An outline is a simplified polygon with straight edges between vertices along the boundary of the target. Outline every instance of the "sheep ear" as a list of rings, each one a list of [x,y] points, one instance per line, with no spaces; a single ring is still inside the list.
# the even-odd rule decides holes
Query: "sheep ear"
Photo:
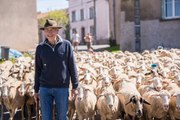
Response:
[[[128,105],[131,101],[132,102],[130,98],[130,101],[124,105]]]
[[[100,94],[98,97],[98,99],[103,96],[104,96],[104,94]]]
[[[170,83],[166,81],[162,81],[163,84],[168,84]]]
[[[118,94],[123,94],[120,92],[115,92],[116,96]]]
[[[148,105],[152,105],[150,103],[143,99],[143,103],[147,104]]]
[[[151,97],[156,96],[160,96],[160,94],[155,94],[151,95]]]
[[[177,94],[175,93],[172,95],[170,96],[177,97]]]
[[[132,101],[135,96],[132,96],[129,101],[129,102],[124,105],[128,105],[131,101],[132,103]]]

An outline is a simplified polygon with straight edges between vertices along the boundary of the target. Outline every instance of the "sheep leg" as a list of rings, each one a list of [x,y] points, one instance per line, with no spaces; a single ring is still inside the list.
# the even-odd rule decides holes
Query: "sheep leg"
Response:
[[[40,111],[39,106],[39,99],[37,99],[36,108],[36,120],[39,120],[39,116],[40,118],[39,113],[39,109]]]
[[[103,114],[103,116],[101,116],[101,120],[106,120],[106,118]]]
[[[54,103],[53,108],[53,120],[56,120],[56,108],[54,107],[56,107]]]
[[[27,106],[28,118],[28,120],[31,120],[31,106],[27,104],[26,106]]]
[[[94,116],[94,114],[90,120],[94,120],[95,119]]]
[[[83,117],[81,116],[79,116],[79,120],[83,120]]]
[[[13,120],[15,114],[15,110],[10,110],[9,113],[10,111],[10,116],[9,120]]]
[[[69,120],[73,120],[73,116],[75,112],[75,108],[74,110],[73,108],[69,110],[68,114]]]
[[[22,120],[24,120],[24,104],[21,108],[21,114]]]
[[[0,112],[1,110],[0,115],[0,120],[3,120],[3,111],[4,113],[3,108],[3,103],[1,101],[1,108]]]

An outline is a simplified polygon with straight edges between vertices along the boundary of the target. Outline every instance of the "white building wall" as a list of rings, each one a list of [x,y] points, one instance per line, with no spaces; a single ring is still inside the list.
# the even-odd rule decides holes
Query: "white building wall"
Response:
[[[75,29],[76,29],[80,36],[81,40],[82,41],[83,41],[83,37],[81,31],[82,33],[82,28],[85,28],[85,34],[89,33],[90,31],[90,26],[94,26],[94,19],[90,19],[89,10],[89,8],[94,6],[94,0],[69,0],[69,9],[70,27],[71,31],[70,29],[71,39],[72,37],[72,30]],[[110,34],[109,31],[109,5],[107,0],[99,0],[97,1],[96,2],[96,38],[97,38],[94,42],[95,44],[99,44],[108,43],[109,41]],[[76,11],[76,21],[74,22],[72,22],[72,11]],[[82,9],[84,9],[84,20],[81,20],[81,16],[80,11]]]
[[[98,0],[96,4],[97,5],[96,8],[96,27],[97,25],[96,29],[97,39],[97,43],[107,43],[110,37],[110,29],[109,14],[109,2],[106,0]]]

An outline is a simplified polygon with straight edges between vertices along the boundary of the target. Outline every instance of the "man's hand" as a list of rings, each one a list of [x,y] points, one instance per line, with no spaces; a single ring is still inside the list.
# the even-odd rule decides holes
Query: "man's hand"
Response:
[[[72,99],[75,99],[78,93],[78,90],[76,89],[72,89],[71,92]]]
[[[35,101],[36,103],[39,102],[40,98],[40,97],[39,93],[35,93],[34,96]]]

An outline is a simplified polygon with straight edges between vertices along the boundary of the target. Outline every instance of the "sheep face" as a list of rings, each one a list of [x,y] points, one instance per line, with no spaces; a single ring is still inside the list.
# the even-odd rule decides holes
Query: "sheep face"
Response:
[[[104,77],[102,83],[103,88],[104,87],[108,87],[111,83],[111,81],[109,77],[105,76]]]
[[[114,68],[112,68],[109,72],[110,75],[114,78],[116,78],[122,73],[120,69]]]
[[[82,101],[83,97],[83,88],[82,87],[78,87],[77,91],[78,89],[78,94],[76,98],[77,98],[78,101]]]
[[[93,81],[92,80],[90,73],[86,73],[86,74],[84,78],[84,82],[85,84],[89,84]]]
[[[173,97],[176,97],[176,111],[179,112],[180,112],[180,92],[178,92],[174,94]]]
[[[167,112],[169,110],[169,106],[170,98],[171,97],[170,93],[165,90],[160,91],[158,94],[155,95],[158,96],[161,98],[161,102],[162,104],[163,110]]]
[[[129,102],[125,104],[128,105],[130,103],[132,103],[134,105],[135,111],[136,116],[140,118],[142,116],[143,112],[142,111],[143,105],[142,104],[142,100],[140,99],[143,99],[137,96],[132,96],[129,101]]]
[[[160,91],[161,91],[163,86],[162,87],[162,83],[160,79],[156,77],[154,79],[153,85],[155,89],[155,90]]]
[[[114,101],[114,95],[109,93],[105,93],[107,94],[104,94],[107,104],[108,108],[112,110]]]
[[[8,86],[3,86],[2,89],[3,93],[2,91],[2,96],[3,98],[7,98],[9,95],[9,93]]]
[[[26,91],[25,88],[25,83],[22,83],[18,88],[17,86],[18,93],[20,96],[24,96]]]
[[[178,86],[180,87],[180,75],[176,75],[175,77],[175,81]]]
[[[82,100],[87,98],[89,94],[89,92],[93,92],[93,88],[85,86],[79,86],[77,90],[78,90],[77,100],[79,101],[83,101]]]
[[[176,98],[176,109],[179,113],[180,111],[180,94],[178,94]]]
[[[33,97],[35,93],[34,90],[33,86],[34,85],[30,84],[27,89],[27,94],[31,97]]]
[[[142,81],[142,77],[141,76],[137,76],[136,79],[136,86],[138,89],[141,85]]]

